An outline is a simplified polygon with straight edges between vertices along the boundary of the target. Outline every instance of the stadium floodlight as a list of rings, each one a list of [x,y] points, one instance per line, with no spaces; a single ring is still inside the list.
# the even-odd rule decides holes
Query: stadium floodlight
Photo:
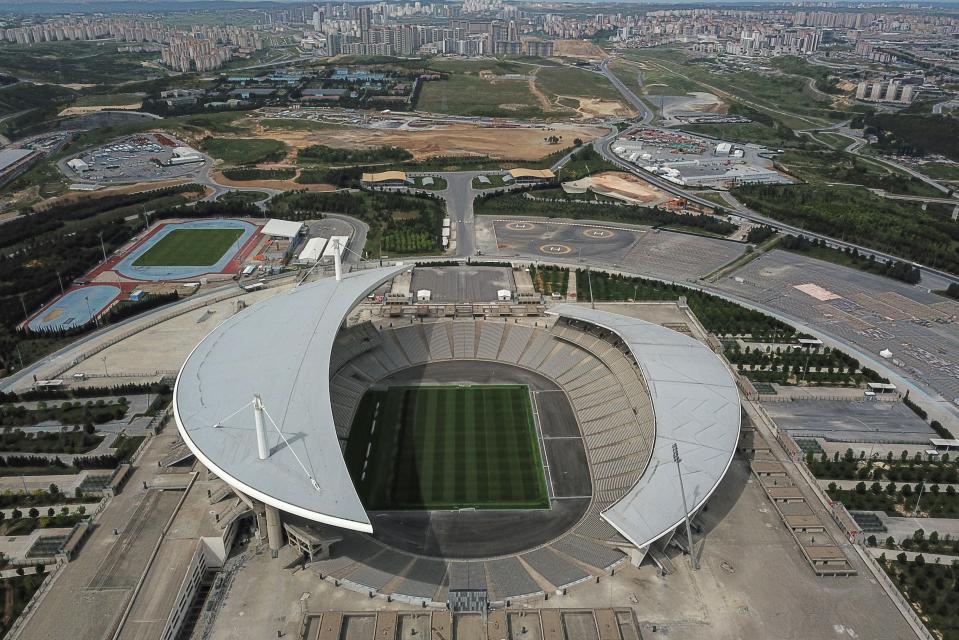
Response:
[[[678,445],[673,442],[672,447],[673,458],[677,466],[680,488],[683,504],[683,510],[688,542],[689,552],[691,556],[692,564],[694,570],[698,570],[698,563],[695,552],[686,499],[682,477],[682,473],[680,464],[681,460],[679,456]]]

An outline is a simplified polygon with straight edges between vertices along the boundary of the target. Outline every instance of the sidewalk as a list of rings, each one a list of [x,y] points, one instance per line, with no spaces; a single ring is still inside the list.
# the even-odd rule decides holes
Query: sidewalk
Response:
[[[899,549],[887,549],[883,547],[865,547],[867,551],[870,555],[878,560],[881,555],[885,554],[887,560],[894,560],[900,553],[904,553],[908,561],[914,560],[918,555],[922,555],[926,563],[945,565],[951,565],[956,562],[959,562],[959,556],[939,554],[935,552],[908,551]]]

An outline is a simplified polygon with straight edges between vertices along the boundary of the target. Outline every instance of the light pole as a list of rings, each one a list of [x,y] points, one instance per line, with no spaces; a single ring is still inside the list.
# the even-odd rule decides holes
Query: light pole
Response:
[[[64,293],[64,289],[60,272],[56,271],[60,288],[61,290],[61,295],[65,294]]]
[[[924,488],[924,483],[920,482],[919,485],[919,491],[916,503],[911,517],[915,517],[917,512],[918,512],[919,506]]]
[[[98,319],[93,315],[92,308],[89,302],[88,296],[84,296],[84,297],[90,318],[95,322],[95,327],[98,327]]]
[[[107,358],[108,357],[104,356],[100,358],[103,362],[104,368],[104,375],[108,377],[107,362]]]
[[[103,261],[106,262],[107,258],[105,250],[105,246],[103,240],[103,234],[101,231],[98,235],[100,240],[101,248],[103,256]]]
[[[673,442],[672,447],[673,458],[676,464],[682,497],[684,518],[687,533],[689,552],[691,556],[692,564],[694,570],[698,570],[699,566],[694,547],[692,533],[689,519],[688,510],[682,477],[682,473],[680,464],[681,460],[679,456],[678,445]]]

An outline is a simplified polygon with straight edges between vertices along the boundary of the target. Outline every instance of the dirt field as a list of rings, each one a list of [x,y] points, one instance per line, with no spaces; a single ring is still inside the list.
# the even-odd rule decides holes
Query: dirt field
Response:
[[[326,184],[302,184],[295,182],[295,178],[288,180],[263,180],[235,181],[227,179],[221,172],[214,172],[210,177],[218,184],[229,187],[238,187],[261,188],[284,190],[331,191],[336,187]]]
[[[593,43],[581,40],[556,40],[554,43],[554,55],[561,56],[589,59],[601,59],[607,56],[600,47]]]
[[[61,111],[58,115],[61,117],[78,115],[107,110],[113,111],[120,110],[136,110],[142,107],[142,101],[140,102],[121,105],[76,106],[70,107]]]
[[[575,100],[580,104],[576,110],[581,116],[587,118],[613,116],[630,116],[634,113],[631,109],[625,108],[621,103],[614,101],[607,101],[579,96],[557,96],[560,98],[566,98]]]
[[[667,197],[666,193],[630,174],[619,172],[605,172],[571,182],[564,183],[563,188],[571,193],[583,193],[587,188],[598,194],[616,198],[626,201],[646,205],[656,204],[664,201]]]
[[[343,127],[325,130],[299,131],[268,129],[258,126],[255,130],[256,135],[280,140],[295,149],[317,144],[343,148],[373,148],[383,146],[394,146],[406,149],[417,159],[435,156],[487,155],[493,158],[524,160],[537,160],[557,150],[555,145],[549,145],[544,139],[551,134],[540,128],[483,128],[466,125],[454,125],[446,127],[420,131],[384,130]],[[586,142],[592,140],[607,132],[603,128],[591,126],[555,125],[553,133],[570,139],[579,138]]]

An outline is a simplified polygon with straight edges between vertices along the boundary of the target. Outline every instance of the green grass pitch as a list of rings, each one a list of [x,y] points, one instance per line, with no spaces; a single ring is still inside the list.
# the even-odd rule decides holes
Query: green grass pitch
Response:
[[[132,266],[210,266],[216,264],[226,252],[243,233],[243,229],[222,228],[224,229],[175,229],[162,238],[135,261]]]
[[[367,510],[521,509],[548,508],[549,502],[539,444],[534,423],[528,387],[516,385],[398,387],[368,391],[363,397],[355,415],[345,455],[355,485]]]

